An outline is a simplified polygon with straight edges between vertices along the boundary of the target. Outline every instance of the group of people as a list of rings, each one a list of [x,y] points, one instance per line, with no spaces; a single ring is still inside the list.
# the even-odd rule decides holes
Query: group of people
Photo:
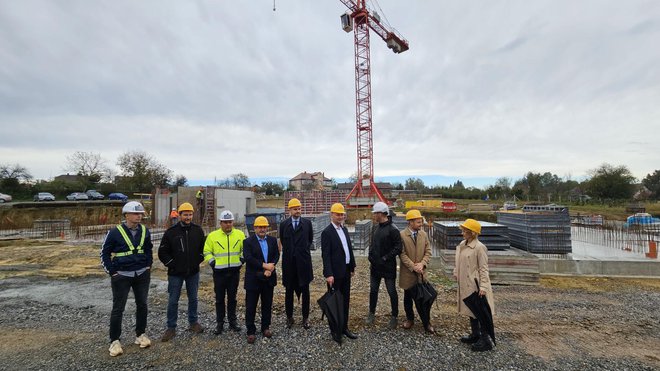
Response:
[[[206,235],[201,227],[193,222],[194,208],[189,202],[178,207],[179,220],[164,232],[158,251],[158,258],[168,270],[167,327],[160,340],[166,342],[176,336],[179,298],[185,282],[188,304],[189,332],[198,333],[205,331],[198,320],[198,290],[200,278],[200,266],[204,261],[212,269],[215,298],[216,327],[213,334],[220,335],[225,331],[225,321],[231,331],[242,332],[236,312],[241,266],[246,265],[244,280],[247,336],[248,344],[255,343],[257,334],[255,321],[257,306],[261,301],[260,333],[266,338],[271,338],[273,292],[278,280],[276,267],[281,258],[282,280],[285,290],[286,328],[294,327],[294,296],[302,297],[301,324],[304,329],[310,329],[310,284],[313,279],[311,251],[313,240],[312,222],[302,216],[302,204],[294,197],[287,205],[290,216],[279,225],[279,240],[267,234],[270,226],[267,218],[260,216],[254,220],[254,234],[247,238],[241,230],[234,228],[234,215],[228,209],[219,214],[220,228]],[[372,209],[375,222],[369,254],[370,270],[370,297],[366,324],[374,323],[380,283],[384,279],[391,306],[391,316],[388,326],[393,329],[398,326],[398,296],[395,284],[397,267],[396,256],[400,258],[399,285],[404,291],[405,330],[414,326],[413,289],[419,283],[428,282],[425,274],[431,255],[430,239],[422,228],[423,218],[419,210],[410,210],[406,215],[407,227],[401,232],[392,224],[390,210],[385,203],[377,202]],[[114,304],[110,316],[110,356],[123,354],[120,341],[123,315],[129,292],[133,288],[136,306],[135,344],[144,349],[152,344],[145,334],[148,310],[147,306],[153,247],[149,230],[141,222],[145,209],[139,202],[132,201],[123,205],[122,213],[126,220],[108,232],[101,249],[102,266],[110,276]],[[477,239],[481,227],[476,220],[468,219],[461,226],[465,240],[457,247],[454,275],[458,280],[458,312],[469,316],[472,333],[460,340],[471,345],[473,350],[492,350],[492,343],[472,312],[461,301],[475,290],[475,281],[480,296],[485,296],[493,309],[492,292],[488,275],[486,247]],[[328,290],[337,290],[342,293],[344,318],[349,318],[351,279],[354,275],[356,264],[349,232],[344,224],[346,213],[343,204],[335,203],[330,208],[331,223],[321,232],[321,251],[324,276]],[[417,306],[417,311],[425,331],[432,334],[436,332],[430,322],[430,309]],[[357,340],[357,335],[350,331],[347,320],[341,333],[333,333],[333,339],[341,343],[343,336]]]

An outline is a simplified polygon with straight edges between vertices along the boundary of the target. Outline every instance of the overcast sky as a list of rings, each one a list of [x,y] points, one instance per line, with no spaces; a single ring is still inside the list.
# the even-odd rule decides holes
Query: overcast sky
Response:
[[[355,95],[353,35],[342,31],[339,17],[347,8],[338,0],[276,0],[276,12],[272,0],[232,1],[192,1],[154,0],[70,1],[0,0],[0,163],[21,163],[37,178],[47,179],[62,173],[66,157],[76,151],[100,153],[113,168],[120,154],[130,150],[144,150],[173,171],[193,181],[221,178],[240,172],[252,177],[291,177],[302,171],[324,171],[327,177],[344,178],[356,172]],[[410,1],[381,0],[370,4],[410,42],[410,51],[394,55],[375,33],[371,33],[374,164],[376,176],[440,175],[461,178],[491,179],[505,175],[517,180],[529,170],[579,178],[602,163],[627,166],[639,180],[660,167],[660,0]]]

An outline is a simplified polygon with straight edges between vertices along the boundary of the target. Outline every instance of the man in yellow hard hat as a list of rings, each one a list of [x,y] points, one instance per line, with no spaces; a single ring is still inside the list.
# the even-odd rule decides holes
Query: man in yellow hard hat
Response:
[[[200,274],[199,266],[203,259],[203,252],[205,240],[205,234],[201,227],[193,222],[194,209],[191,203],[185,202],[179,206],[178,211],[181,220],[166,230],[163,235],[158,251],[159,260],[168,268],[168,291],[169,297],[167,311],[167,328],[161,339],[164,343],[171,340],[176,334],[178,311],[178,304],[183,284],[185,282],[188,301],[188,316],[189,330],[196,334],[204,331],[198,320],[198,293]]]
[[[400,232],[401,238],[403,245],[403,250],[400,255],[400,259],[401,265],[399,275],[399,285],[404,291],[404,309],[406,316],[406,320],[403,325],[404,329],[409,329],[413,327],[414,323],[413,301],[414,293],[414,288],[418,282],[429,281],[424,274],[429,263],[432,253],[428,236],[422,228],[423,224],[423,219],[419,210],[412,209],[408,211],[406,215],[408,226]],[[427,332],[432,334],[436,332],[430,323],[430,308],[423,308],[417,307],[417,311],[424,327]]]
[[[331,206],[331,223],[322,231],[321,238],[321,242],[323,266],[323,274],[327,283],[328,289],[333,288],[340,291],[344,299],[345,328],[342,333],[350,339],[357,339],[357,335],[351,332],[348,328],[350,297],[350,289],[351,281],[356,265],[350,238],[347,228],[343,225],[345,218],[345,211],[344,206],[340,203],[336,203]],[[337,337],[334,340],[340,343],[342,334],[332,334]]]
[[[294,323],[293,314],[294,300],[294,293],[302,297],[302,324],[305,329],[309,329],[310,296],[309,285],[313,278],[311,251],[313,240],[313,229],[311,221],[302,217],[302,203],[296,198],[292,198],[288,203],[289,217],[280,224],[279,231],[280,242],[282,249],[282,282],[285,287],[285,310],[287,318],[287,327],[290,328]]]
[[[277,283],[275,267],[279,260],[280,254],[276,238],[267,235],[269,224],[268,220],[263,216],[258,216],[254,223],[254,234],[246,239],[243,244],[243,251],[246,268],[244,283],[244,287],[246,291],[246,314],[245,318],[247,330],[247,342],[252,345],[256,339],[256,331],[255,320],[257,303],[261,299],[261,332],[265,338],[269,338],[273,335],[270,328],[272,313],[273,290]]]

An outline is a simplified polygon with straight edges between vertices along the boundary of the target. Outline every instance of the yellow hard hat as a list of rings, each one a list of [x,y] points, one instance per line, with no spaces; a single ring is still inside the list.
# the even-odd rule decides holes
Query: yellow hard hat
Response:
[[[478,234],[482,233],[481,232],[481,227],[480,223],[476,220],[472,219],[466,219],[464,223],[459,226],[466,229],[467,229]]]
[[[288,208],[300,207],[302,206],[300,201],[296,198],[292,198],[288,203]]]
[[[185,202],[186,203],[183,203],[179,206],[178,211],[179,213],[185,211],[189,211],[194,212],[194,209],[191,203]]]
[[[330,211],[333,213],[344,214],[345,214],[345,210],[343,205],[340,203],[334,203],[331,207]]]
[[[269,225],[269,223],[266,217],[262,216],[258,216],[255,220],[254,225],[254,227],[268,227]]]
[[[406,220],[411,220],[415,219],[422,218],[422,216],[419,210],[414,209],[410,209],[406,214]]]

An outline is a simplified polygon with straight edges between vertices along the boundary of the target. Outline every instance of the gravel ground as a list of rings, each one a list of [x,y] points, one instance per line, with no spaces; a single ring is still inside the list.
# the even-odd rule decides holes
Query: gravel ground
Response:
[[[354,284],[350,326],[360,337],[353,341],[346,339],[342,347],[332,341],[315,302],[324,288],[319,273],[313,284],[312,301],[312,329],[305,330],[298,324],[289,330],[285,328],[283,309],[283,287],[276,288],[271,340],[259,337],[254,345],[247,345],[245,330],[241,333],[226,332],[217,338],[210,330],[215,326],[210,274],[204,272],[200,293],[200,322],[208,329],[202,334],[194,335],[186,331],[185,294],[181,297],[178,335],[167,344],[158,341],[165,325],[167,295],[163,272],[156,271],[152,279],[147,333],[154,345],[144,350],[133,344],[134,308],[131,297],[125,313],[122,340],[124,355],[112,358],[108,354],[108,327],[111,298],[109,280],[101,275],[58,280],[39,275],[9,277],[0,281],[0,370],[56,370],[163,369],[181,370],[214,368],[229,369],[425,369],[476,369],[519,370],[542,369],[571,370],[657,370],[660,366],[660,327],[657,313],[660,306],[660,289],[630,285],[601,289],[508,286],[495,288],[498,345],[493,352],[473,353],[457,339],[468,330],[467,320],[455,314],[455,289],[450,282],[436,277],[440,293],[439,305],[433,308],[433,322],[440,334],[433,336],[425,335],[418,322],[412,330],[387,330],[387,296],[382,286],[376,325],[367,327],[363,323],[368,297],[367,261],[361,260]],[[239,317],[244,318],[243,291],[239,290]],[[400,295],[400,321],[404,320]]]

